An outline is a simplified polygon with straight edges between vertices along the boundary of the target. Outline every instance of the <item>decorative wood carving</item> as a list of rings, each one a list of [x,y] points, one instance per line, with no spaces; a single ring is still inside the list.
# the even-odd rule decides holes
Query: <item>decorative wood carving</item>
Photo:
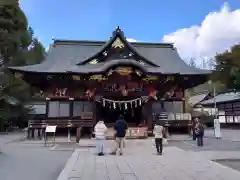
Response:
[[[121,40],[122,39],[118,38],[113,42],[112,47],[115,48],[121,48],[119,49],[124,48],[125,45],[124,44]]]
[[[155,88],[151,87],[147,90],[149,90],[149,96],[148,94],[149,97],[154,99],[157,100],[157,90]]]
[[[56,96],[62,97],[67,96],[66,91],[67,93],[67,88],[56,88],[55,95]]]
[[[126,90],[128,92],[132,92],[143,91],[144,89],[144,85],[141,83],[129,82],[125,84],[103,84],[105,85],[104,90],[104,91],[113,92],[123,92],[121,91]]]
[[[72,78],[74,81],[80,81],[81,79],[82,78],[78,75],[73,75]]]
[[[146,81],[154,81],[158,80],[158,76],[152,76],[148,75],[141,80]]]
[[[101,75],[93,75],[89,77],[89,81],[90,80],[103,81],[108,79],[104,76],[102,75]]]
[[[88,99],[90,99],[94,97],[95,93],[95,89],[91,90],[92,89],[87,89],[85,93]]]
[[[91,64],[95,64],[99,63],[99,60],[95,58],[95,59],[90,60],[88,63]]]
[[[116,73],[117,71],[120,75],[125,76],[126,76],[132,73],[133,72],[131,67],[117,67],[116,69]]]

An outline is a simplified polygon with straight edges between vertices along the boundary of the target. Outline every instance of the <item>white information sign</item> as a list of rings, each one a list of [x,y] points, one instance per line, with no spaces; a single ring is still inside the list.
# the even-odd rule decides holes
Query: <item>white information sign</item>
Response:
[[[55,133],[56,131],[56,127],[58,126],[47,126],[46,129],[45,133],[46,131],[46,133],[49,132]]]
[[[221,138],[221,134],[220,123],[219,119],[214,119],[214,134],[216,138]]]

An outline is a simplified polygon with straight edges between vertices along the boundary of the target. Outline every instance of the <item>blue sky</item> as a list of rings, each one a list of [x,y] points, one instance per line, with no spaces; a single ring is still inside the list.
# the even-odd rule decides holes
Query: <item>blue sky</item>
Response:
[[[107,40],[114,29],[119,25],[124,31],[127,37],[142,41],[151,42],[157,42],[161,41],[164,35],[175,32],[179,29],[191,27],[191,26],[200,24],[208,13],[218,11],[223,5],[225,1],[221,0],[137,0],[123,0],[119,1],[115,0],[19,0],[22,8],[28,17],[29,23],[35,31],[36,35],[47,48],[52,41],[51,38],[62,39]],[[233,10],[240,8],[240,0],[229,0],[228,2]]]

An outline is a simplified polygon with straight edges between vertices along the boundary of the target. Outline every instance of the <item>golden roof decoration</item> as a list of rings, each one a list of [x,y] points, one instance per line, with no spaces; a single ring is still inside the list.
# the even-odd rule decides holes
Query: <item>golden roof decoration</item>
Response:
[[[153,81],[158,80],[158,77],[156,76],[152,76],[148,75],[142,79],[145,81]]]
[[[77,75],[73,75],[72,78],[74,81],[78,81],[81,80],[81,77]]]
[[[168,76],[167,79],[167,81],[174,81],[175,77],[174,79],[174,76]]]
[[[107,80],[107,78],[105,76],[101,75],[93,75],[89,77],[89,80],[97,80],[98,81]]]
[[[115,70],[121,75],[128,75],[133,72],[131,67],[119,67]]]
[[[115,48],[123,48],[125,46],[123,42],[122,42],[120,38],[118,38],[113,42],[112,47]]]
[[[99,63],[99,60],[97,59],[91,59],[93,60],[89,61],[89,64],[95,64]]]

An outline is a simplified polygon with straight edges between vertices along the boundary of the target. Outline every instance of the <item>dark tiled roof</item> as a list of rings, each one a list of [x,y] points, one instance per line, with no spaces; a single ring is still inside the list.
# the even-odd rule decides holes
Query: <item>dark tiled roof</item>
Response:
[[[16,70],[20,70],[32,72],[37,72],[56,73],[72,71],[85,73],[92,72],[96,72],[101,71],[109,65],[112,65],[109,62],[96,64],[86,65],[76,65],[93,56],[103,49],[103,47],[106,46],[106,42],[100,41],[73,41],[55,40],[54,45],[56,46],[50,49],[47,56],[45,61],[40,64],[26,66],[20,67],[10,67],[10,69]],[[146,67],[145,69],[150,72],[172,73],[173,74],[177,73],[186,74],[207,74],[211,72],[189,66],[181,59],[177,51],[172,44],[154,43],[131,43],[130,45],[134,47],[137,52],[146,59],[160,67]],[[126,59],[117,60],[113,60],[115,65],[116,62],[126,63]],[[129,60],[130,63],[134,63],[132,62]]]
[[[220,94],[216,96],[215,97],[215,102],[218,103],[222,103],[229,102],[233,101],[240,100],[240,92],[231,92],[229,93]],[[209,99],[200,103],[203,105],[207,105],[214,104],[214,98],[210,99]]]
[[[209,94],[209,92],[205,92],[203,93],[197,94],[193,96],[192,96],[188,99],[188,103],[192,106],[194,106],[204,100]]]

